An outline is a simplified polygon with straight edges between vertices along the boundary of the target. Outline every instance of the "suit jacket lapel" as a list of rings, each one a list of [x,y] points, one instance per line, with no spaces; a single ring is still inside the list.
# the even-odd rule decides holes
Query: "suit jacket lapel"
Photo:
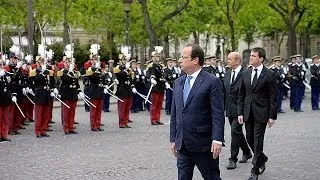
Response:
[[[178,97],[176,98],[180,101],[178,102],[175,103],[179,103],[179,107],[183,107],[184,106],[183,99],[183,92],[184,84],[186,79],[186,75],[184,75],[184,76],[180,81],[180,86],[177,88],[173,88],[176,90]]]
[[[235,83],[241,76],[243,71],[243,67],[242,67],[236,77],[234,81],[233,81],[231,85],[235,84]]]
[[[184,107],[186,107],[191,99],[202,83],[204,81],[203,74],[204,73],[203,70],[201,70],[196,79],[195,80],[195,81],[190,91]]]
[[[259,84],[262,80],[262,79],[264,76],[266,70],[264,66],[258,78],[258,80],[254,87],[252,89],[254,90]]]

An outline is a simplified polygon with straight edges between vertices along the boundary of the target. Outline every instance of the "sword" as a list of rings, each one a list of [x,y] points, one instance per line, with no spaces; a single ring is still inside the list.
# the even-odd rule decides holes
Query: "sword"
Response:
[[[15,104],[19,110],[21,114],[24,118],[26,118],[21,109],[17,103],[16,101]]]
[[[145,95],[138,93],[140,92],[136,92],[136,94],[137,94],[147,102],[151,104],[153,104],[145,97],[147,96],[143,96]]]
[[[285,83],[283,83],[284,86],[290,90],[291,89],[289,85]]]
[[[88,96],[84,94],[85,98],[89,100],[90,100],[90,96],[89,98]]]
[[[125,102],[123,100],[116,96],[117,95],[112,94],[110,89],[106,89],[108,90],[107,93],[118,100],[122,102]],[[108,92],[109,91],[111,92]]]
[[[146,99],[149,99],[149,97],[151,93],[151,91],[154,86],[155,85],[151,83],[151,84],[150,88],[146,97]],[[145,101],[145,105],[147,102],[148,101]]]
[[[35,104],[27,94],[27,92],[25,95],[32,104],[35,105]]]
[[[54,97],[59,101],[65,106],[69,109],[70,109],[70,107],[60,99],[58,98],[56,94],[55,95]]]
[[[96,106],[90,102],[90,101],[86,99],[81,97],[81,98],[85,103],[86,104],[89,106],[94,106],[92,107],[96,108]]]
[[[311,90],[311,86],[304,81],[303,82],[303,83],[307,88]]]

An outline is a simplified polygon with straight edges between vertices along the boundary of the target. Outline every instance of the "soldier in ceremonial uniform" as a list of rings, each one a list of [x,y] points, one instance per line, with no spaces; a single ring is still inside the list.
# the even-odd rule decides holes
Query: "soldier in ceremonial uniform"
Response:
[[[33,102],[34,100],[34,82],[33,78],[35,77],[30,77],[30,72],[31,70],[36,68],[36,64],[33,65],[31,62],[32,61],[32,57],[33,56],[29,55],[25,57],[27,64],[23,66],[24,73],[28,75],[27,76],[25,75],[26,81],[25,96],[29,97]],[[27,122],[34,122],[34,105],[29,99],[25,99],[24,106],[24,113],[26,117]]]
[[[175,70],[172,65],[172,58],[168,58],[166,59],[167,63],[167,67],[164,70],[164,77],[166,81],[165,86],[166,84],[166,88],[165,95],[166,93],[165,106],[165,110],[167,115],[171,115],[171,108],[173,92],[172,89],[174,80],[178,77],[177,76]]]
[[[39,57],[35,59],[39,64],[37,68],[33,70],[29,73],[30,77],[34,77],[35,99],[35,122],[36,120],[35,127],[35,133],[38,138],[46,137],[50,137],[49,136],[46,132],[48,127],[48,123],[50,119],[49,108],[50,110],[50,102],[52,98],[52,94],[50,92],[50,86],[49,71],[46,64],[43,58]]]
[[[153,86],[151,92],[151,103],[152,101],[150,112],[151,120],[151,124],[154,125],[161,125],[163,124],[160,120],[161,111],[162,105],[164,98],[165,84],[165,80],[163,74],[163,68],[160,64],[160,54],[156,52],[152,52],[152,63],[148,70],[148,74],[147,72],[149,83],[150,81],[150,87]]]
[[[71,108],[66,107],[65,105],[61,105],[61,111],[63,111],[62,115],[63,121],[63,128],[66,135],[73,134],[77,134],[77,131],[74,130],[75,118],[75,111],[77,104],[78,98],[78,94],[81,98],[85,98],[83,92],[79,89],[80,87],[78,80],[80,75],[80,72],[76,70],[76,69],[73,58],[71,57],[66,57],[64,63],[64,69],[63,69],[58,72],[57,71],[57,76],[61,78],[60,92],[61,96],[61,100]]]
[[[205,64],[203,66],[203,70],[212,74],[214,74],[214,70],[215,71],[213,67],[211,66],[211,62],[210,58],[212,57],[205,57]]]
[[[277,80],[277,112],[280,113],[284,113],[283,109],[282,108],[283,93],[285,88],[284,84],[283,84],[285,80],[285,72],[281,64],[283,59],[282,60],[281,56],[276,56],[272,58],[273,63],[269,68],[276,74]]]
[[[111,61],[112,61],[113,64],[113,60],[110,60],[109,61],[109,65],[106,64],[105,67],[104,72],[103,74],[106,81],[106,86],[111,87],[109,88],[112,93],[114,89],[114,85],[111,85],[114,83],[114,79],[113,74],[110,68],[110,65]],[[103,98],[103,106],[102,108],[104,112],[110,112],[110,94],[106,93],[104,93]]]
[[[313,62],[314,63],[310,64],[311,78],[310,82],[311,88],[311,98],[312,110],[320,110],[319,106],[319,102],[320,86],[320,69],[318,55],[314,55],[312,58]]]
[[[12,95],[11,92],[12,87],[10,84],[10,76],[6,72],[4,65],[5,58],[1,59],[1,56],[0,59],[0,142],[7,142],[11,141],[8,137],[9,127],[10,117],[10,113],[8,113],[12,107],[13,101],[16,101],[16,96]]]
[[[133,83],[136,89],[139,93],[142,93],[144,89],[145,86],[143,77],[145,76],[142,73],[141,69],[138,69],[138,65],[136,61],[137,60],[132,60],[131,63],[131,69],[134,75],[133,76]],[[137,94],[133,94],[133,102],[131,108],[131,113],[137,113],[143,110],[142,109],[143,98],[141,97]]]
[[[292,62],[293,63],[289,65],[289,73],[291,89],[291,96],[292,104],[290,105],[292,109],[294,109],[295,112],[304,112],[301,110],[301,106],[303,97],[304,86],[303,82],[305,79],[305,71],[301,65],[296,61],[296,57],[298,56],[291,56]]]
[[[14,54],[12,54],[10,60],[8,73],[10,74],[11,82],[10,82],[13,88],[11,93],[15,94],[17,101],[17,105],[13,103],[11,110],[8,112],[12,115],[11,118],[11,122],[9,130],[9,134],[11,135],[22,134],[18,131],[21,127],[22,123],[24,120],[24,118],[18,108],[18,105],[22,111],[23,103],[23,94],[22,90],[23,86],[22,77],[22,71],[21,66],[22,68],[23,62],[18,60],[20,59]]]
[[[88,90],[89,91],[90,82],[87,76],[83,76],[84,94],[88,96],[89,94]],[[84,63],[84,68],[86,72],[89,68],[90,67],[92,66],[92,57],[90,54],[90,59]],[[90,106],[85,103],[85,110],[86,112],[90,112]]]
[[[87,70],[86,75],[88,78],[90,82],[89,89],[89,95],[91,102],[95,107],[91,107],[90,110],[90,121],[91,131],[104,131],[104,130],[101,126],[101,116],[103,103],[103,99],[104,93],[106,93],[107,89],[105,89],[106,83],[105,77],[103,73],[104,73],[104,64],[102,68],[100,62],[99,57],[97,57],[93,59],[92,66]]]
[[[220,59],[216,59],[217,66],[216,70],[216,74],[215,75],[221,80],[222,84],[224,79],[225,73],[225,68],[222,63]]]
[[[132,80],[133,72],[129,70],[131,69],[129,64],[124,62],[124,58],[121,54],[119,57],[120,61],[120,64],[115,67],[113,71],[117,79],[117,87],[116,96],[120,98],[123,102],[122,103],[119,99],[118,102],[118,108],[119,124],[119,128],[132,128],[128,125],[129,119],[130,108],[132,104],[133,89],[135,89],[133,83],[132,85]]]

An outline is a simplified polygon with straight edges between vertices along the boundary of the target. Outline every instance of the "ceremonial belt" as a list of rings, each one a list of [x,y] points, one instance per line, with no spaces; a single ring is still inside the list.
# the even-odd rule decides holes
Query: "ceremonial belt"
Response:
[[[49,86],[39,86],[34,89],[39,90],[48,90],[49,91],[50,90]]]
[[[91,84],[92,86],[97,87],[104,87],[104,84],[100,83],[101,84]]]

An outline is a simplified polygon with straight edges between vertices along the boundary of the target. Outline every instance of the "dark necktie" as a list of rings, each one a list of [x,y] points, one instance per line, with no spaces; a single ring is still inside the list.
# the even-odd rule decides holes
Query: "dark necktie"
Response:
[[[255,73],[252,83],[252,87],[254,87],[256,85],[257,81],[258,73],[258,69],[254,69]]]
[[[234,70],[232,71],[231,84],[234,82],[235,78],[235,71]]]

